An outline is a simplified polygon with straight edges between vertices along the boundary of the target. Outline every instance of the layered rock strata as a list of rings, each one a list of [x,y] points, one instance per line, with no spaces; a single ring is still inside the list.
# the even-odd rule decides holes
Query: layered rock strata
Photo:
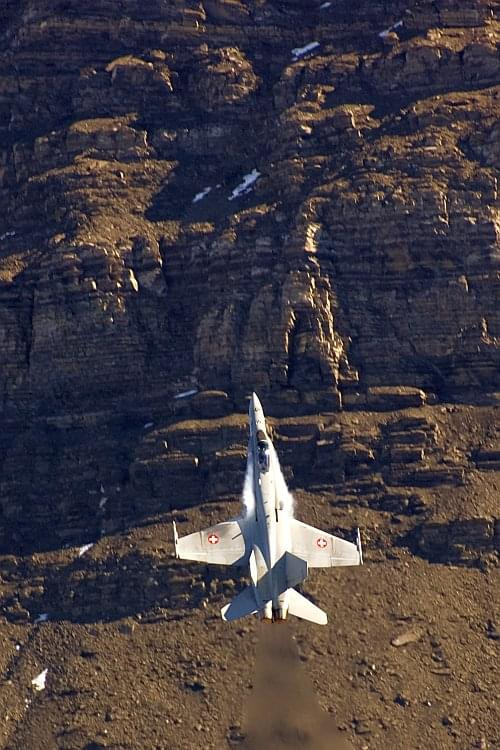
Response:
[[[408,385],[437,393],[498,387],[498,277],[497,126],[499,64],[495,3],[475,3],[466,10],[426,3],[393,7],[389,18],[379,4],[364,4],[354,25],[345,4],[333,6],[229,3],[218,6],[152,3],[147,11],[128,1],[119,20],[103,2],[91,3],[82,14],[74,3],[26,3],[17,17],[6,5],[0,110],[2,114],[2,325],[5,356],[2,376],[5,414],[21,417],[34,411],[79,410],[89,397],[101,407],[139,387],[162,397],[161,384],[190,383],[244,393],[254,386],[276,398],[340,408],[342,391],[366,394],[369,387]],[[259,178],[246,190],[236,191],[254,169]]]
[[[142,423],[175,419],[177,394],[185,390],[223,389],[238,411],[249,391],[256,388],[274,413],[404,408],[454,397],[471,400],[498,388],[499,357],[498,206],[498,6],[496,2],[391,4],[362,3],[354,20],[349,4],[283,3],[123,3],[120,18],[111,3],[39,2],[3,3],[0,73],[0,308],[2,444],[2,527],[11,542],[35,538],[56,519],[60,536],[71,538],[88,514],[88,494],[128,477],[129,454]],[[68,469],[71,456],[83,465],[81,475]],[[97,494],[94,526],[101,526]],[[118,520],[128,514],[116,500]],[[96,448],[94,428],[102,439]]]
[[[313,638],[293,628],[324,702],[357,747],[492,747],[499,740],[494,701],[497,569],[500,544],[498,399],[500,363],[499,202],[499,5],[497,0],[381,2],[315,1],[111,0],[3,0],[0,9],[0,699],[0,742],[10,748],[199,747],[242,739],[226,695],[248,684],[254,624],[224,630],[217,611],[242,585],[235,571],[211,570],[172,559],[171,520],[185,533],[237,514],[245,463],[247,394],[256,389],[261,396],[287,481],[294,491],[298,518],[347,537],[360,525],[369,564],[362,570],[332,571],[308,581],[307,593],[334,613],[334,627]],[[393,649],[394,631],[412,625],[420,635],[407,649]],[[28,691],[48,660],[48,689],[39,701]],[[182,716],[208,716],[206,725],[181,724]]]

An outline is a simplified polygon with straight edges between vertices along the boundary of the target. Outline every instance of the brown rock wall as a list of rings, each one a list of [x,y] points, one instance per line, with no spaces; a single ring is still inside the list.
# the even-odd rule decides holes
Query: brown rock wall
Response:
[[[350,4],[342,1],[321,10],[316,3],[243,2],[122,4],[118,18],[112,2],[23,2],[21,10],[8,0],[0,11],[4,29],[0,67],[0,282],[0,408],[8,424],[2,476],[3,537],[7,544],[32,544],[46,524],[56,525],[52,541],[78,536],[89,523],[95,535],[125,523],[133,514],[158,512],[166,482],[169,503],[191,504],[209,487],[211,492],[235,492],[241,438],[233,440],[236,453],[214,455],[233,445],[224,438],[216,449],[191,451],[188,438],[161,451],[135,455],[138,430],[151,421],[166,426],[174,417],[223,416],[243,407],[245,395],[255,387],[275,413],[407,408],[458,395],[466,399],[498,388],[498,203],[497,190],[498,28],[494,2],[452,3],[361,3],[354,21]],[[376,464],[396,486],[462,480],[465,466],[425,465],[428,448],[411,442],[393,445],[380,468],[377,445],[320,434],[314,460],[327,481],[370,474]],[[225,391],[229,402],[200,399],[185,407],[173,396],[193,388]],[[105,475],[121,477],[101,514],[97,493]],[[291,436],[287,452],[300,464],[303,454],[298,436]],[[98,452],[94,438],[105,425],[111,432]],[[224,487],[224,461],[231,477]],[[19,470],[33,456],[28,472]],[[124,499],[129,480],[134,491]]]
[[[498,216],[499,4],[497,0],[361,0],[307,0],[140,0],[4,0],[0,4],[0,703],[0,743],[12,748],[217,747],[241,737],[239,701],[245,705],[257,631],[252,620],[232,629],[220,621],[219,608],[243,585],[237,573],[173,560],[172,519],[185,534],[239,514],[247,435],[246,395],[257,388],[300,519],[350,539],[360,525],[367,565],[308,578],[306,592],[329,612],[331,626],[311,634],[307,624],[289,623],[321,701],[356,748],[493,747],[499,736],[494,704],[498,623],[494,612],[500,532],[498,513],[499,269]],[[29,681],[48,666],[46,692],[34,696]]]

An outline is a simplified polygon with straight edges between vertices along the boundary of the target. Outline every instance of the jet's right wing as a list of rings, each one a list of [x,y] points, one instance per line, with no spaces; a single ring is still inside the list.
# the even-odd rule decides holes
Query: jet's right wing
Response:
[[[245,538],[242,528],[242,523],[238,520],[223,522],[203,530],[195,532],[182,538],[178,537],[176,526],[174,521],[174,531],[175,553],[178,558],[197,561],[209,564],[226,565],[244,565],[248,563],[249,552],[246,548]]]
[[[309,567],[353,566],[362,564],[361,546],[358,533],[358,545],[327,533],[294,519],[290,519],[291,539],[291,551],[294,555],[307,561]]]

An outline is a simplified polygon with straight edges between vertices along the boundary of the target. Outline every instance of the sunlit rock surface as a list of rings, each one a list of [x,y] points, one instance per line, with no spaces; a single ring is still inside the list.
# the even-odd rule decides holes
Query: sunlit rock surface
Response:
[[[37,661],[37,653],[73,653],[60,673],[49,668],[45,697],[54,689],[72,717],[71,670],[94,636],[51,621],[86,624],[142,616],[153,630],[166,621],[189,652],[198,636],[187,636],[174,617],[213,618],[236,581],[172,562],[167,523],[175,517],[184,532],[238,512],[246,445],[245,398],[255,389],[264,404],[287,479],[296,493],[299,517],[348,536],[360,524],[373,570],[392,565],[380,584],[366,573],[367,617],[356,600],[334,623],[360,642],[345,645],[350,654],[363,649],[365,620],[373,616],[372,644],[388,619],[416,601],[429,627],[418,665],[398,663],[396,673],[422,680],[406,708],[403,685],[364,690],[371,661],[353,666],[332,643],[317,646],[337,661],[346,700],[335,698],[336,680],[321,681],[324,700],[357,747],[403,747],[489,747],[499,740],[487,677],[495,628],[491,594],[500,545],[498,395],[500,391],[499,12],[497,0],[384,2],[220,1],[2,0],[0,15],[0,607],[7,639],[0,651],[0,696],[12,714],[0,731],[8,749],[126,747],[199,747],[202,735],[213,748],[239,737],[228,718],[175,732],[174,715],[153,690],[150,699],[172,723],[154,735],[147,708],[129,710],[130,727],[110,710],[109,742],[93,723],[77,728],[59,718],[62,736],[25,699],[22,686],[48,666]],[[451,586],[458,594],[441,609],[440,618],[470,612],[470,631],[448,626],[463,644],[448,663],[438,647],[430,601]],[[452,667],[459,718],[443,724],[442,685]],[[354,575],[309,589],[331,602],[361,581]],[[105,625],[98,633],[123,659],[128,619],[114,641]],[[163,680],[197,683],[186,666],[162,671]],[[16,637],[29,654],[16,672]],[[224,712],[226,701],[214,692],[210,710]],[[135,631],[136,647],[148,664],[147,647]],[[51,618],[35,632],[31,623],[44,612]],[[393,576],[405,607],[392,599]],[[79,670],[75,695],[86,689]],[[181,688],[173,704],[186,706]],[[230,662],[224,680],[237,678]],[[419,581],[407,583],[408,565]],[[383,719],[373,701],[384,700]],[[381,645],[376,658],[389,665]],[[472,709],[477,723],[463,721]]]

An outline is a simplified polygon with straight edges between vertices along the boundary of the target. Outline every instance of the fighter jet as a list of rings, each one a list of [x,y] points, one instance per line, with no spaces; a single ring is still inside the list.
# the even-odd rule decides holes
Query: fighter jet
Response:
[[[293,588],[306,578],[310,567],[352,566],[363,564],[359,528],[355,544],[303,523],[293,517],[289,493],[284,480],[276,453],[268,434],[263,410],[257,395],[253,393],[250,400],[249,413],[249,426],[250,430],[247,461],[247,479],[250,483],[250,495],[254,501],[247,506],[245,515],[179,538],[174,521],[175,557],[210,564],[248,567],[252,583],[221,609],[222,620],[231,621],[257,612],[263,620],[277,622],[285,620],[289,614],[323,625],[327,623],[327,614]]]

